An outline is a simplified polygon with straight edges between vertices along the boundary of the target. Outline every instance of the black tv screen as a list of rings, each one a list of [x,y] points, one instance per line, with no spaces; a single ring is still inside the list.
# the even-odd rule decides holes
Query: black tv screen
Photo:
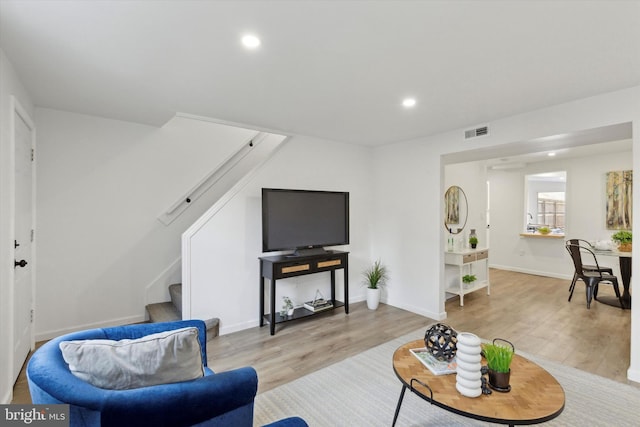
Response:
[[[349,244],[349,192],[341,192],[301,190],[262,188],[262,222],[263,252],[320,248],[328,246]]]

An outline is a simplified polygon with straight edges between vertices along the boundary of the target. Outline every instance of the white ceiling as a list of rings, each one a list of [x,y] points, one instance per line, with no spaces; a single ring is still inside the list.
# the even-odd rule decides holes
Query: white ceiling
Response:
[[[178,111],[290,134],[298,134],[357,144],[378,145],[489,123],[494,119],[640,84],[640,1],[151,1],[28,1],[0,0],[0,43],[37,105],[160,126]],[[253,52],[241,48],[240,37],[248,31],[262,38],[262,46]],[[409,111],[400,105],[405,95],[417,98],[417,105]]]

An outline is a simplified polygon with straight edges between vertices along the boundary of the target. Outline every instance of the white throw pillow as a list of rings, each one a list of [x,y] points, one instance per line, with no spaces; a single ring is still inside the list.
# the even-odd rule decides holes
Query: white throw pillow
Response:
[[[73,375],[97,387],[118,390],[138,388],[153,385],[191,380],[204,376],[204,371],[200,343],[198,337],[198,328],[190,327],[153,334],[137,339],[127,339],[116,341],[103,339],[63,341],[59,344],[64,359]]]

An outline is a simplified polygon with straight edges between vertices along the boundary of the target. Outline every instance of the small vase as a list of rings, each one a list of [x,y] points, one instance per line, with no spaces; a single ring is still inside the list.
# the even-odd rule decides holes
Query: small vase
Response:
[[[294,310],[296,310],[292,307],[293,308],[289,308],[287,312],[288,317],[289,316],[292,316],[294,314]]]
[[[473,398],[482,395],[481,368],[481,341],[476,335],[466,332],[459,332],[456,339],[458,339],[456,357],[457,361],[456,376],[456,388],[458,392],[464,396]]]
[[[503,372],[497,372],[493,370],[489,369],[488,373],[489,377],[489,386],[493,389],[500,392],[509,392],[511,389],[509,382],[510,382],[510,371],[505,373]]]

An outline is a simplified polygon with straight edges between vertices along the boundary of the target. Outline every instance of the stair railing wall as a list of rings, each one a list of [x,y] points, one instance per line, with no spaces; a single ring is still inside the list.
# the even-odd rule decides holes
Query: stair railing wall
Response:
[[[215,169],[204,177],[193,187],[188,192],[182,196],[164,212],[158,218],[159,221],[168,226],[178,217],[196,200],[237,165],[245,157],[264,140],[267,134],[259,132],[247,141],[234,153],[230,157],[226,159]]]
[[[191,273],[192,252],[191,241],[206,224],[231,200],[249,183],[260,169],[268,160],[273,155],[289,141],[289,138],[281,135],[269,134],[262,139],[262,146],[260,147],[265,153],[264,157],[253,168],[240,179],[215,203],[195,222],[182,234],[182,313],[184,319],[190,319],[195,315],[201,317],[216,317],[214,313],[193,313],[191,303],[192,299],[197,297],[199,283],[193,280]]]

